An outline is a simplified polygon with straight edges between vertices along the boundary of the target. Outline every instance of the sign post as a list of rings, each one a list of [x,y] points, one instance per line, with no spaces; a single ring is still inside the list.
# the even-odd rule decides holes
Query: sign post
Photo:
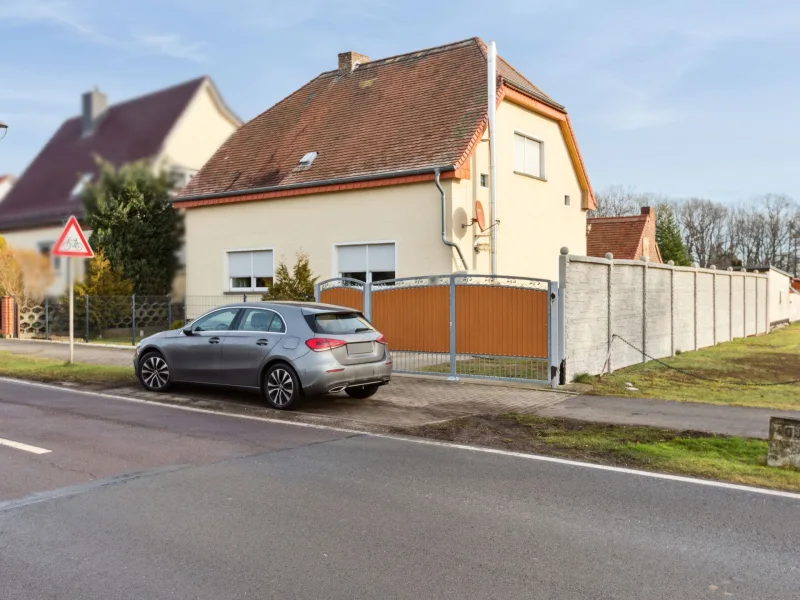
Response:
[[[52,255],[67,258],[67,275],[69,288],[68,292],[69,296],[69,364],[74,364],[74,267],[73,258],[92,258],[94,254],[75,216],[70,216],[58,240],[51,250]]]

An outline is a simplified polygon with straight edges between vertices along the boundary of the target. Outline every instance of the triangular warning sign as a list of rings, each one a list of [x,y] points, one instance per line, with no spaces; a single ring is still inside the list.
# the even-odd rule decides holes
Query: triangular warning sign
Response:
[[[94,254],[76,218],[71,216],[66,225],[58,240],[51,250],[51,254],[55,256],[70,257],[92,258]]]

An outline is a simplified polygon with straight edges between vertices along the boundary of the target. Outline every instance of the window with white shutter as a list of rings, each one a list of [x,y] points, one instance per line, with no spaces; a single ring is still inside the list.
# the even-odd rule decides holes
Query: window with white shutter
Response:
[[[395,244],[390,243],[370,244],[344,245],[337,247],[337,256],[338,272],[341,277],[346,277],[369,283],[394,279],[396,275],[396,265]]]
[[[544,179],[544,165],[543,142],[516,132],[514,138],[514,168],[515,172],[542,179]]]
[[[228,252],[228,275],[230,291],[267,291],[273,284],[274,271],[272,250],[255,250],[253,251],[234,251]]]

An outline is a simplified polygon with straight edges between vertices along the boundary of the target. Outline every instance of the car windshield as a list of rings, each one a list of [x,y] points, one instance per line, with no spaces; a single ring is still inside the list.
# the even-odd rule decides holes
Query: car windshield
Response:
[[[371,332],[375,330],[366,319],[358,313],[326,313],[306,316],[310,326],[315,333],[330,334],[350,334]]]

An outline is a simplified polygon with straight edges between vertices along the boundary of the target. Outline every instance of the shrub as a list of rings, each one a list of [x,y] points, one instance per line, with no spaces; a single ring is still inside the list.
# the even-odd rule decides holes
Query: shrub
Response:
[[[170,325],[169,329],[172,330],[182,329],[184,326],[184,321],[182,320],[174,320]]]
[[[296,255],[296,262],[291,272],[286,264],[285,260],[281,260],[275,274],[274,282],[268,293],[263,296],[263,300],[283,300],[306,301],[314,298],[314,285],[319,278],[313,275],[308,257],[305,253],[301,252]]]

